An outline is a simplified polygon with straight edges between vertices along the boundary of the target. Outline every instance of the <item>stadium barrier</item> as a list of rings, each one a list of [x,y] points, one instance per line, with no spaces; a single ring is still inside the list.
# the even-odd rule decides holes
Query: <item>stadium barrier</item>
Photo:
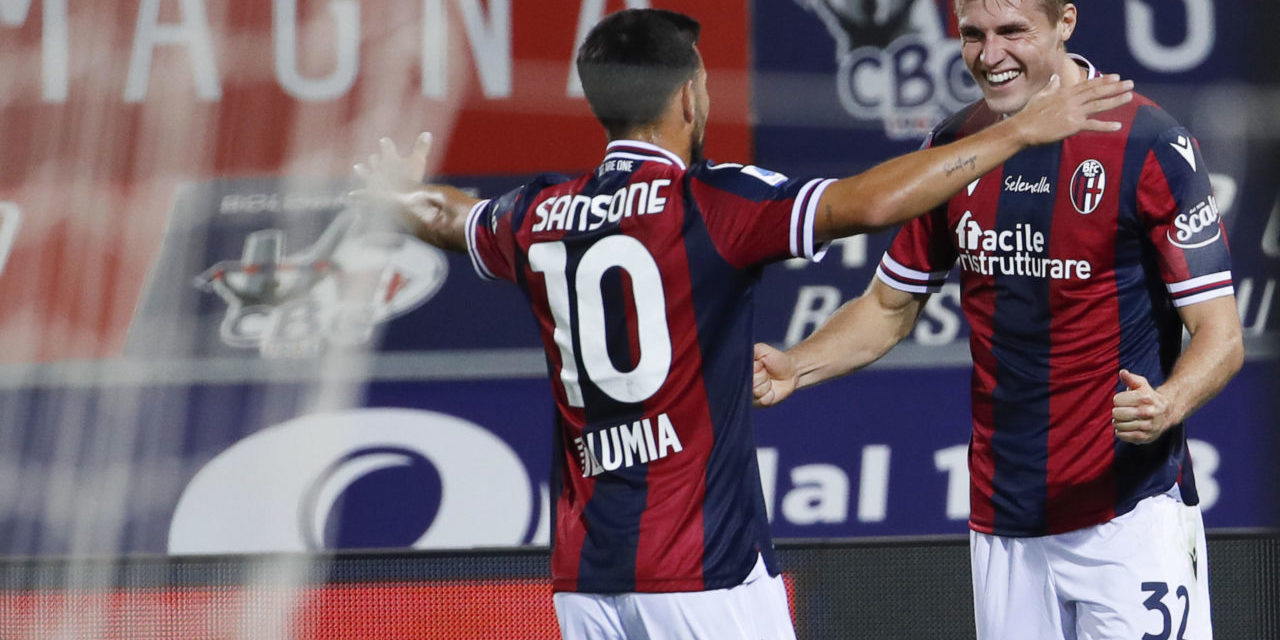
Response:
[[[361,638],[526,640],[558,637],[550,596],[546,547],[514,549],[417,552],[365,552],[215,556],[133,556],[89,559],[11,558],[0,560],[0,639],[23,640],[66,638],[210,640],[248,638],[338,640]],[[803,640],[835,638],[974,638],[966,538],[959,535],[920,538],[784,541],[778,543],[799,637]],[[1270,640],[1280,638],[1280,531],[1218,531],[1209,536],[1212,600],[1216,636],[1225,639]]]

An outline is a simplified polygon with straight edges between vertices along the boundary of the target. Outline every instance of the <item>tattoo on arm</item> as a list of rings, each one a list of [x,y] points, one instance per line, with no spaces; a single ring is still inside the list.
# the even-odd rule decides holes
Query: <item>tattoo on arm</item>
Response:
[[[957,158],[951,163],[944,165],[944,171],[948,177],[957,171],[964,169],[973,170],[976,168],[976,154],[967,158]]]
[[[825,223],[828,228],[832,228],[833,224],[834,213],[832,207],[829,203],[825,209]]]

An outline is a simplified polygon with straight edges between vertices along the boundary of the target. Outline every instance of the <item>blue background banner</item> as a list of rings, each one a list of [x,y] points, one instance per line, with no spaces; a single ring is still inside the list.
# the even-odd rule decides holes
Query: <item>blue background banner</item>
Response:
[[[553,410],[537,328],[519,291],[506,283],[481,283],[467,258],[427,247],[375,212],[348,208],[346,179],[267,176],[196,181],[178,193],[119,358],[0,366],[0,555],[174,554],[362,548],[447,548],[548,543]],[[1231,244],[1248,360],[1239,375],[1188,423],[1206,523],[1211,528],[1280,528],[1278,312],[1277,274],[1280,270],[1280,134],[1273,86],[1263,85],[1249,43],[1253,4],[1218,0],[1127,0],[1084,4],[1071,50],[1128,77],[1197,135],[1210,169]],[[759,460],[775,536],[805,538],[962,533],[969,503],[964,454],[969,432],[969,339],[954,278],[930,300],[910,337],[881,362],[853,376],[806,390],[780,407],[755,412]],[[978,95],[962,64],[949,0],[763,0],[752,3],[750,96],[754,158],[734,158],[793,175],[846,175],[917,147],[930,125]],[[784,262],[766,269],[756,296],[756,338],[782,347],[796,343],[867,286],[893,232],[838,241],[822,263]],[[493,173],[448,178],[484,197],[497,196],[530,176]]]
[[[299,551],[346,548],[505,546],[548,542],[552,407],[546,381],[533,377],[427,382],[405,380],[331,381],[322,391],[280,370],[261,383],[112,385],[102,388],[46,388],[0,391],[0,405],[29,428],[0,455],[0,466],[22,491],[9,494],[0,521],[4,553],[18,555]],[[775,536],[801,538],[963,533],[967,511],[968,370],[962,367],[908,368],[872,371],[807,390],[782,407],[756,412],[758,454]],[[1280,444],[1269,420],[1250,417],[1274,402],[1275,363],[1253,362],[1191,422],[1192,450],[1208,528],[1256,528],[1280,526],[1280,484],[1273,456]],[[357,408],[317,410],[316,394],[345,399]]]

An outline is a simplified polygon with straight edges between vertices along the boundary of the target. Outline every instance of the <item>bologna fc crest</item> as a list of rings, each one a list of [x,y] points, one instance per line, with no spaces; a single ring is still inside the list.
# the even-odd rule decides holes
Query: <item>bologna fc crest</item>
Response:
[[[1070,185],[1072,202],[1076,210],[1082,214],[1090,214],[1098,207],[1105,191],[1106,183],[1105,169],[1101,163],[1093,158],[1081,163],[1074,172]]]

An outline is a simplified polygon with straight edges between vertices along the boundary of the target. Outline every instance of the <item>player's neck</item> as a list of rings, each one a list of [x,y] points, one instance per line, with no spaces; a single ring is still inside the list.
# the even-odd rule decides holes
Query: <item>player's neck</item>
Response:
[[[681,127],[674,126],[670,123],[659,122],[654,124],[635,128],[612,140],[633,140],[652,144],[670,152],[681,158],[688,165],[691,160],[691,139],[688,131],[684,131]]]
[[[1073,86],[1088,79],[1089,70],[1077,63],[1075,59],[1068,55],[1064,52],[1059,67],[1058,73],[1064,88]]]

